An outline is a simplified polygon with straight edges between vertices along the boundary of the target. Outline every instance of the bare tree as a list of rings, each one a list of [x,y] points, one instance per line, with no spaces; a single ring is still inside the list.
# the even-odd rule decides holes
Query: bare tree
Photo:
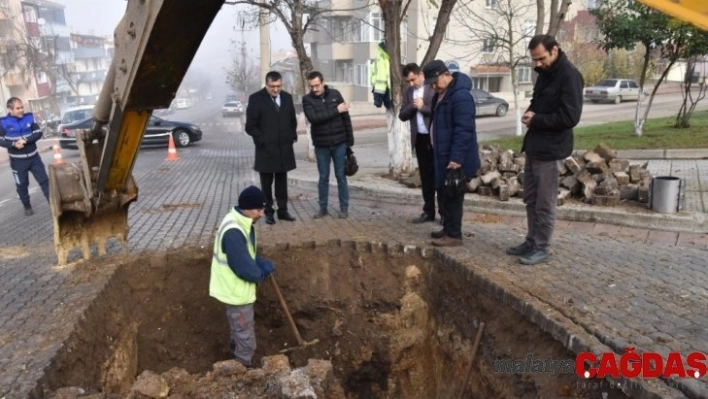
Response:
[[[78,95],[77,85],[66,63],[67,60],[62,60],[60,56],[59,36],[54,34],[34,37],[29,37],[21,21],[21,16],[16,14],[8,7],[0,7],[0,13],[6,22],[3,27],[2,36],[4,37],[1,55],[4,73],[19,73],[25,82],[35,80],[37,74],[42,73],[46,75],[49,83],[52,112],[59,116],[60,109],[56,99],[57,84],[61,79],[67,83],[74,94]]]
[[[674,128],[686,128],[690,127],[690,119],[698,103],[704,99],[708,91],[708,86],[707,77],[696,73],[696,65],[698,61],[706,62],[706,56],[695,56],[687,59],[687,66],[682,89],[683,100],[675,121]],[[697,90],[693,92],[694,84],[697,86]]]
[[[472,2],[459,7],[456,17],[461,25],[467,27],[467,37],[475,44],[474,49],[482,48],[488,53],[484,58],[491,64],[509,68],[513,90],[516,118],[516,136],[522,135],[521,111],[519,96],[519,78],[517,74],[517,67],[531,65],[526,49],[528,41],[534,32],[533,27],[525,26],[525,22],[533,13],[533,6],[525,2],[520,2],[512,0],[499,0],[494,8],[476,7],[476,3]]]
[[[226,81],[235,92],[246,95],[257,90],[262,82],[259,79],[259,68],[254,61],[256,57],[249,52],[242,30],[242,37],[240,41],[232,41],[231,56],[232,54],[232,62],[230,66],[226,71]]]
[[[556,36],[572,2],[571,0],[550,0],[550,4],[548,8],[548,12],[546,12],[546,4],[548,4],[549,0],[536,0],[536,17],[537,15],[535,34],[542,34],[547,25],[546,35]]]

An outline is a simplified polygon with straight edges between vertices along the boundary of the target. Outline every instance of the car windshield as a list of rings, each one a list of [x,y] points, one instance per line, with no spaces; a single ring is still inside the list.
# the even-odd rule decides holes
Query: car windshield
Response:
[[[224,105],[226,107],[235,107],[240,106],[240,103],[238,102],[229,102]]]
[[[92,118],[92,109],[85,109],[81,110],[68,111],[62,118],[61,123],[63,124],[67,124],[75,122],[82,121],[87,119]]]
[[[615,87],[617,82],[616,80],[603,80],[595,85],[595,86],[600,87]]]

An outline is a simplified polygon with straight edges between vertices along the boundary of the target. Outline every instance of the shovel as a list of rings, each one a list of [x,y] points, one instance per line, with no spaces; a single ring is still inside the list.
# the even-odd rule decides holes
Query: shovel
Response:
[[[289,324],[293,332],[298,343],[298,346],[286,349],[280,351],[280,353],[284,353],[295,350],[304,348],[308,346],[313,345],[319,342],[319,339],[307,342],[302,338],[289,310],[275,278],[273,274],[269,276],[273,287],[276,293],[281,306],[287,318]]]

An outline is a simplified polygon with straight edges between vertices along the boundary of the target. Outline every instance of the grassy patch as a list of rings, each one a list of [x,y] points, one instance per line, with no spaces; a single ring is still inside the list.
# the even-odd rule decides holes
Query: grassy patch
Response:
[[[575,149],[591,149],[603,142],[615,150],[634,149],[675,149],[708,148],[708,111],[694,112],[690,121],[691,127],[684,129],[676,129],[672,127],[676,117],[649,119],[645,124],[643,137],[635,137],[633,131],[633,121],[617,122],[591,126],[575,129]],[[517,151],[521,149],[523,136],[519,137],[507,137],[499,139],[481,142],[480,144],[489,144],[494,143],[499,144],[502,148]]]

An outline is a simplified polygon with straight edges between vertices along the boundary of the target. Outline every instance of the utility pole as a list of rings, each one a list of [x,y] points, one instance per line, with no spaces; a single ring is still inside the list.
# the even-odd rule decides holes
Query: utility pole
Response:
[[[269,25],[268,12],[263,8],[261,8],[259,14],[260,42],[261,85],[265,83],[265,75],[269,72],[271,63]],[[264,4],[266,0],[263,0]]]

